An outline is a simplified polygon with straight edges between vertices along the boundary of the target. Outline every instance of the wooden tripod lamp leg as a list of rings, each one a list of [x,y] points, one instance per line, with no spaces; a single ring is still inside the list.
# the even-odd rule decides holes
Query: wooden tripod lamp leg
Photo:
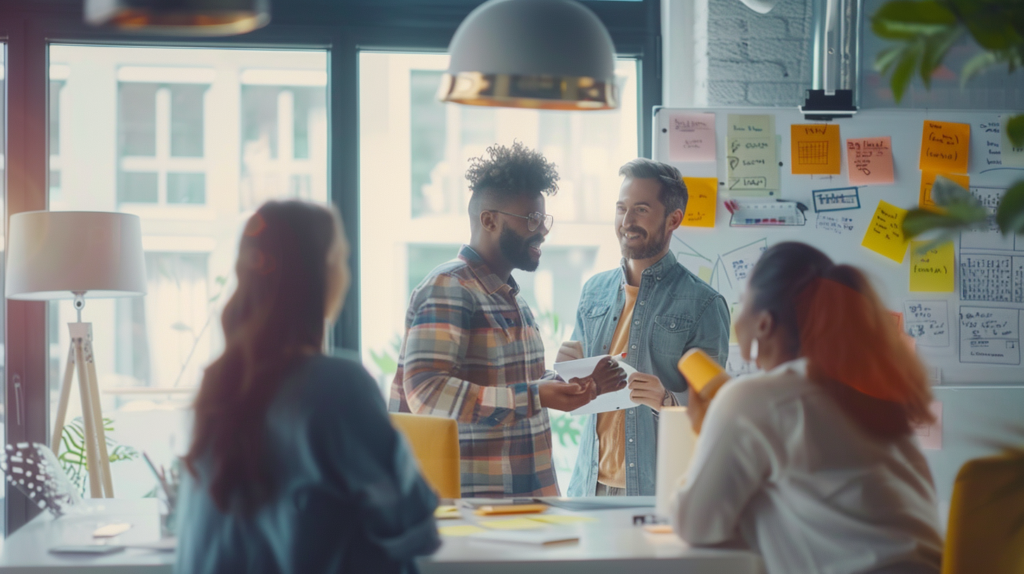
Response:
[[[59,452],[61,444],[67,409],[74,375],[75,365],[75,347],[73,343],[69,346],[68,357],[56,416],[54,429],[52,435],[52,450],[55,456],[59,456]]]
[[[104,497],[109,498],[114,497],[113,490],[109,456],[106,441],[98,384],[98,380],[93,353],[91,333],[91,323],[88,337],[84,339],[86,370],[88,377],[88,386],[91,398],[90,405],[93,411],[93,419],[96,426],[95,431],[98,448],[98,468],[102,482]]]
[[[88,470],[91,498],[99,498],[103,497],[103,489],[98,462],[99,458],[94,411],[91,404],[92,397],[87,384],[88,379],[87,368],[85,363],[84,348],[85,333],[83,329],[75,327],[85,327],[82,323],[71,324],[72,330],[72,343],[74,347],[75,361],[77,367],[83,416],[87,466]]]

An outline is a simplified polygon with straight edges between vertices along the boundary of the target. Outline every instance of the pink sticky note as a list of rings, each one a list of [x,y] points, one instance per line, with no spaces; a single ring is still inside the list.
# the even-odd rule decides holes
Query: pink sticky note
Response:
[[[848,164],[849,182],[854,185],[882,185],[894,183],[894,175],[891,142],[891,138],[887,136],[872,138],[848,139],[846,143],[848,158]]]
[[[933,401],[930,405],[930,409],[935,419],[935,423],[929,425],[915,428],[915,431],[922,449],[929,450],[942,450],[943,407],[942,403],[938,401]]]
[[[670,115],[669,122],[669,153],[671,161],[684,162],[716,162],[716,152],[715,113],[678,113]]]

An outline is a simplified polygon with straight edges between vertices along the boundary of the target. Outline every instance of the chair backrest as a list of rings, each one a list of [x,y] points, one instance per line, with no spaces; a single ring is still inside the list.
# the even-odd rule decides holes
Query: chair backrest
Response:
[[[1024,454],[1020,453],[972,460],[965,463],[957,475],[952,495],[946,542],[944,549],[942,574],[1019,574],[1024,572]]]
[[[441,498],[461,498],[460,466],[460,454],[457,424],[455,420],[440,417],[416,415],[405,413],[390,413],[391,420],[396,429],[404,435],[418,462],[423,476]]]

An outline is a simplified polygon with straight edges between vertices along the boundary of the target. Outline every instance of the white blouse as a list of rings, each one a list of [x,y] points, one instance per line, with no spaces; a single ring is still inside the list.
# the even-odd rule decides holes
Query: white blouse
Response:
[[[688,475],[675,498],[673,524],[678,535],[692,545],[709,545],[740,540],[761,553],[770,574],[826,573],[839,574],[887,572],[939,573],[942,549],[934,486],[928,466],[912,435],[887,443],[870,437],[849,418],[826,391],[806,378],[806,360],[796,360],[767,373],[741,377],[728,382],[714,398],[705,417]]]

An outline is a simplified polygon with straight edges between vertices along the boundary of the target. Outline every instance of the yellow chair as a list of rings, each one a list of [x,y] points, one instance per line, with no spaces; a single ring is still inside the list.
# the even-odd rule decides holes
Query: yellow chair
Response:
[[[406,413],[390,413],[391,422],[398,431],[404,435],[418,462],[422,474],[440,498],[461,498],[460,464],[460,453],[457,424],[455,420],[440,417],[415,415]]]
[[[1024,574],[1024,452],[967,461],[958,473],[952,495],[946,541],[943,558],[942,574]]]

